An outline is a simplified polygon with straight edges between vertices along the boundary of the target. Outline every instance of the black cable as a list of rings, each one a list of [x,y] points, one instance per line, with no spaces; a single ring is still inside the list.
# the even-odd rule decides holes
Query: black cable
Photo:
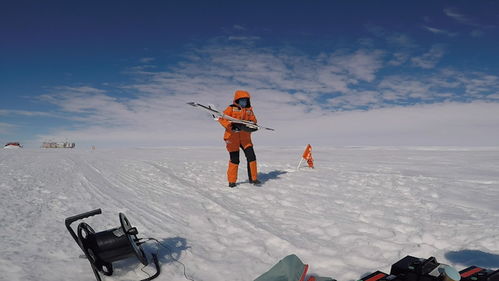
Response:
[[[144,270],[144,268],[148,267],[146,266],[148,265],[144,266],[141,268],[141,271],[148,275],[150,279],[151,275],[149,273]]]
[[[183,268],[183,272],[185,279],[192,281],[196,281],[195,280],[189,277],[186,272],[186,268],[185,264],[179,261],[178,259],[174,258],[172,254],[171,254],[173,251],[173,249],[167,245],[165,245],[158,240],[154,238],[142,238],[138,240],[146,240],[142,243],[149,241],[155,241],[156,243],[169,251],[169,255],[173,261],[179,263]],[[159,246],[156,253],[157,256],[159,253]]]
[[[150,274],[143,270],[146,266],[144,266],[141,270],[149,276],[150,277],[140,280],[141,281],[149,281],[154,279],[159,276],[160,272],[160,268],[158,259],[157,254],[152,254],[153,261],[156,267],[157,271],[154,275],[151,276]]]

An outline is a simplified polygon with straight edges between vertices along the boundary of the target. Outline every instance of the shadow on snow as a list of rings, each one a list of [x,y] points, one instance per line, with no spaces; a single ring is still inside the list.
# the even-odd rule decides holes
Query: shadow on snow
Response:
[[[180,237],[171,237],[173,238],[159,239],[157,241],[151,240],[141,246],[149,262],[148,268],[149,268],[148,272],[154,272],[154,265],[151,254],[157,254],[160,266],[178,261],[181,257],[184,251],[190,248],[187,244],[187,239]],[[138,259],[134,257],[113,263],[116,277],[126,275],[127,272],[132,271],[138,267],[136,266],[144,267],[138,260]]]
[[[156,253],[157,251],[159,261],[161,264],[165,264],[174,262],[180,259],[183,252],[190,248],[187,244],[186,239],[181,237],[172,237],[174,238],[169,238],[157,241],[149,241],[146,248],[144,247],[145,251],[152,253]]]
[[[285,174],[288,172],[281,170],[276,170],[266,173],[260,173],[258,174],[258,178],[262,183],[263,184],[270,180],[278,179],[281,175]]]
[[[445,254],[446,259],[454,263],[455,263],[467,266],[472,266],[472,265],[480,267],[489,268],[499,268],[499,255],[495,254],[487,253],[482,251],[476,250],[462,250],[460,251],[452,251]]]

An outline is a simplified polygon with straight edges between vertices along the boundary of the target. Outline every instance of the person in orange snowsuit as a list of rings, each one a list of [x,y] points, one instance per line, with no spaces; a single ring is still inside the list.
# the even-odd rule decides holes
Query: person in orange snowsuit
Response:
[[[256,185],[262,184],[258,179],[256,158],[251,139],[251,133],[257,129],[247,127],[246,125],[237,123],[221,118],[218,120],[225,129],[224,140],[226,143],[226,147],[229,153],[230,157],[227,173],[229,187],[235,187],[237,182],[240,148],[242,149],[247,160],[247,167],[249,182]],[[230,116],[240,120],[246,120],[256,123],[257,121],[252,109],[250,101],[250,95],[247,91],[237,90],[234,95],[233,104],[227,107],[223,113],[228,116]]]

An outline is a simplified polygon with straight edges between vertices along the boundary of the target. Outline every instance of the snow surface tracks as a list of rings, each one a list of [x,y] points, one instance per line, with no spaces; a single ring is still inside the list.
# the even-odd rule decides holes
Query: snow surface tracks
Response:
[[[0,152],[0,230],[0,264],[1,280],[92,280],[92,273],[87,262],[78,258],[81,252],[65,229],[63,220],[68,216],[98,208],[103,208],[103,214],[88,219],[88,223],[98,231],[118,226],[118,212],[124,212],[143,237],[155,237],[173,249],[172,253],[164,249],[159,249],[163,272],[159,280],[184,280],[183,269],[172,261],[172,256],[187,264],[187,273],[197,281],[251,281],[289,253],[294,253],[311,266],[312,272],[346,281],[360,278],[362,274],[379,269],[388,271],[391,264],[407,254],[424,257],[435,256],[440,261],[453,264],[445,258],[450,251],[477,250],[491,254],[499,252],[499,211],[499,153],[498,149],[344,148],[315,148],[314,152],[317,169],[294,170],[302,148],[262,148],[257,150],[262,186],[256,187],[247,183],[244,165],[240,168],[240,184],[234,189],[227,188],[225,174],[228,159],[224,148],[174,148],[95,151],[62,150],[5,150]],[[145,277],[140,265],[131,260],[117,263],[115,276],[108,280],[137,280]],[[146,250],[157,251],[152,243]]]

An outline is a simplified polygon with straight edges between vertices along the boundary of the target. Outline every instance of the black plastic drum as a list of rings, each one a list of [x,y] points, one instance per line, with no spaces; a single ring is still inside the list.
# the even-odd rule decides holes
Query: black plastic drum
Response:
[[[137,229],[131,226],[127,218],[123,213],[119,213],[119,215],[121,226],[116,228],[96,233],[87,223],[83,222],[78,225],[78,237],[81,242],[83,251],[87,257],[96,267],[100,271],[107,275],[112,275],[113,271],[112,263],[116,261],[122,260],[133,256],[137,257],[142,264],[147,265],[148,263],[147,259],[141,247],[137,243]]]
[[[136,228],[131,226],[131,224],[123,213],[119,213],[120,226],[112,229],[102,231],[96,233],[87,223],[82,222],[78,225],[76,233],[71,226],[73,222],[97,215],[102,213],[101,208],[88,212],[66,218],[65,223],[66,227],[75,241],[82,250],[89,261],[97,281],[102,281],[99,272],[109,276],[113,274],[113,267],[112,263],[121,260],[134,256],[144,265],[148,265],[148,261],[137,236],[138,232]],[[152,256],[156,270],[155,274],[143,280],[151,280],[160,275],[160,268],[157,255],[152,253]]]

